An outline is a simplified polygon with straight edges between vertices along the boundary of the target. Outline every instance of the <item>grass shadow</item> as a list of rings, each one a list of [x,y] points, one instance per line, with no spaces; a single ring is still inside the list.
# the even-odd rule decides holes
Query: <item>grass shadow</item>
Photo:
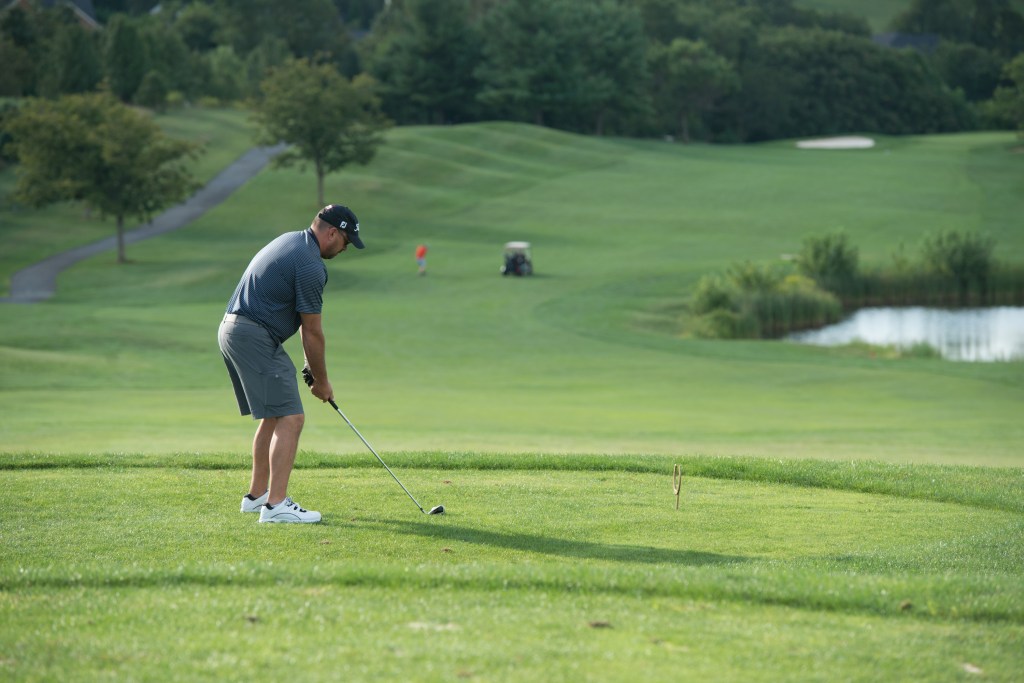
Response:
[[[751,558],[688,550],[625,544],[610,544],[581,540],[565,539],[533,534],[512,533],[450,525],[441,525],[419,522],[387,520],[379,523],[381,527],[407,534],[478,545],[484,545],[525,552],[532,552],[586,560],[607,560],[626,563],[667,564],[698,566],[747,562]]]

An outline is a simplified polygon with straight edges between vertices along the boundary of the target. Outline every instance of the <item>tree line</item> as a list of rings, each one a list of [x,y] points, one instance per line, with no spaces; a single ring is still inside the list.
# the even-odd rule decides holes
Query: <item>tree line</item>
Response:
[[[0,95],[49,97],[107,89],[122,101],[157,109],[184,103],[258,101],[268,71],[297,58],[333,68],[344,77],[372,84],[384,114],[398,124],[444,124],[493,119],[522,121],[584,133],[740,142],[855,131],[900,134],[1024,126],[1024,19],[1011,0],[913,0],[891,28],[938,38],[927,50],[893,49],[874,43],[867,23],[854,15],[803,10],[791,0],[295,0],[175,0],[159,3],[159,12],[142,0],[95,0],[103,30],[84,29],[69,9],[12,6],[0,18]]]

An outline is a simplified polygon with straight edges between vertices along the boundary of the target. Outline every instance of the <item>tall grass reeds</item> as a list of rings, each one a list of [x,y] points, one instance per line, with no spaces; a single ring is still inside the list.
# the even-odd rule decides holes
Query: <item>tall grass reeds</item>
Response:
[[[731,266],[724,274],[702,277],[690,306],[696,334],[714,338],[778,338],[797,331],[816,328],[837,322],[844,312],[866,307],[932,306],[945,308],[1024,305],[1024,266],[1001,264],[993,259],[994,241],[978,234],[947,231],[927,237],[921,245],[921,258],[913,263],[902,255],[902,249],[894,255],[894,266],[864,271],[858,267],[858,252],[843,232],[806,239],[795,261],[796,273],[791,266],[763,266],[748,262]]]
[[[930,306],[946,308],[1024,305],[1024,266],[996,265],[983,280],[960,282],[944,274],[919,268],[910,269],[879,269],[863,273],[832,288],[846,311],[866,307]]]
[[[776,338],[795,331],[823,326],[838,321],[842,313],[841,303],[836,296],[819,288],[810,278],[795,274],[787,274],[780,269],[747,263],[731,267],[724,276],[707,276],[699,282],[690,310],[696,317],[696,333],[701,336],[716,338]]]

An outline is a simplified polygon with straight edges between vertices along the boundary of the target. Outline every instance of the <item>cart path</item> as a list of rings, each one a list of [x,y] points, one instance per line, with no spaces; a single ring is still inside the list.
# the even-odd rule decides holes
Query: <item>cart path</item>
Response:
[[[133,244],[185,226],[222,202],[235,191],[263,169],[272,158],[285,149],[286,145],[281,144],[271,147],[256,147],[245,153],[184,202],[168,209],[139,228],[125,232],[125,245]],[[57,277],[64,270],[85,259],[116,248],[116,235],[60,253],[17,271],[11,277],[9,297],[0,297],[0,303],[33,303],[51,298],[55,294]]]

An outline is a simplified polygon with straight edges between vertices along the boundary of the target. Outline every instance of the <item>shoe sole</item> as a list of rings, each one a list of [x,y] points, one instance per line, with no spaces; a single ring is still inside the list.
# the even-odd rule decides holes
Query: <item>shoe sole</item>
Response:
[[[294,518],[294,517],[287,519],[283,519],[280,517],[285,517],[289,515],[282,515],[277,517],[266,519],[260,518],[259,523],[319,523],[322,519],[314,519],[316,520]]]

